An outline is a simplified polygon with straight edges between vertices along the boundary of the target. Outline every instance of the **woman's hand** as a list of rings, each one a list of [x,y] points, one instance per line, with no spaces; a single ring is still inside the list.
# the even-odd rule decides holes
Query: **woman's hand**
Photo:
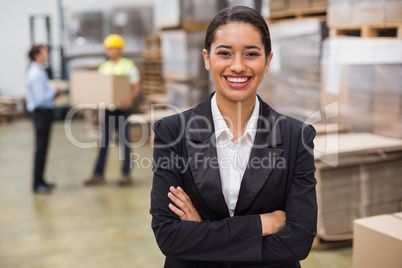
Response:
[[[286,215],[284,211],[278,210],[271,213],[262,214],[260,215],[261,219],[262,227],[262,235],[265,236],[274,234],[284,229],[286,225]]]
[[[175,188],[176,187],[171,186],[168,195],[169,199],[175,204],[174,206],[171,202],[168,207],[183,221],[192,221],[201,222],[201,218],[198,212],[193,205],[189,197],[184,191],[183,189],[179,187]]]

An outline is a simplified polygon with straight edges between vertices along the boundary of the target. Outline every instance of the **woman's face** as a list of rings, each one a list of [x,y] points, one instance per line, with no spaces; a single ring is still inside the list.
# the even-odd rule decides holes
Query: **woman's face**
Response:
[[[211,44],[210,55],[204,48],[203,53],[206,69],[210,71],[215,84],[217,93],[227,99],[235,102],[248,100],[255,97],[258,86],[263,79],[264,73],[268,71],[269,64],[272,57],[272,52],[267,59],[259,31],[252,24],[237,22],[233,22],[220,27],[216,32],[214,42]]]

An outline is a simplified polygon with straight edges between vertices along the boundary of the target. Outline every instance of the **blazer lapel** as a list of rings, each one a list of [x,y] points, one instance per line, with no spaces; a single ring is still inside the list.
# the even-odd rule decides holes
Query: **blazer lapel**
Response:
[[[190,167],[196,186],[206,204],[215,215],[220,218],[229,217],[229,213],[222,191],[221,181],[219,169],[219,165],[217,155],[213,121],[210,102],[213,95],[212,93],[210,96],[193,109],[190,119],[186,127],[186,146],[188,154]]]
[[[282,142],[279,125],[279,119],[276,113],[264,102],[258,96],[260,103],[260,117],[257,126],[257,131],[254,142],[254,145],[251,151],[249,161],[243,177],[237,203],[236,207],[235,214],[244,214],[268,179],[277,162],[283,153],[283,149],[275,148],[276,146],[281,144]]]

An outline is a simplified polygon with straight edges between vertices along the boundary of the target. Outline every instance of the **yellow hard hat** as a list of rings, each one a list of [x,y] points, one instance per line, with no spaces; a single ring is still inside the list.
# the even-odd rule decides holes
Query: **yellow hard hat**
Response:
[[[124,40],[120,35],[116,34],[111,34],[107,36],[104,41],[103,44],[105,48],[123,48],[125,44]]]

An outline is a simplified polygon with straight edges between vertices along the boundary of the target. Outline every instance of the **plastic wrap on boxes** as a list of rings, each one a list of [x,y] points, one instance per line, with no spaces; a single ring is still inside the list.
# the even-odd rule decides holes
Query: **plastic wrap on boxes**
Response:
[[[177,27],[183,24],[204,24],[209,23],[220,10],[226,7],[226,0],[156,0],[154,7],[154,12],[155,26],[158,28],[164,28]]]
[[[246,6],[254,9],[260,13],[263,17],[267,17],[269,15],[269,11],[268,0],[227,0],[228,4],[229,7],[238,6]]]
[[[165,80],[188,81],[197,82],[204,81],[208,81],[208,73],[205,69],[204,60],[203,61],[202,51],[204,47],[205,31],[193,31],[189,32],[182,30],[175,30],[171,31],[165,31],[161,32],[162,55],[163,59],[163,71]]]
[[[209,95],[209,91],[208,82],[199,84],[195,83],[188,83],[174,82],[170,81],[166,83],[166,89],[167,97],[169,104],[179,108],[187,108],[195,106],[201,102],[205,98]]]
[[[375,77],[373,111],[374,117],[374,132],[383,135],[402,138],[402,64],[375,65]]]
[[[134,50],[135,51],[141,50],[145,47],[144,41],[145,37],[153,32],[153,12],[151,6],[141,6],[139,7],[134,7],[118,8],[114,9],[111,15],[111,32],[113,33],[120,34],[125,40],[126,45],[125,49],[130,51]]]
[[[402,40],[382,39],[338,38],[333,38],[324,42],[324,46],[322,62],[322,83],[321,102],[322,110],[327,110],[332,113],[338,113],[339,117],[332,119],[345,125],[352,131],[367,131],[398,138],[402,138],[402,53]],[[329,111],[328,106],[337,101],[336,111]]]
[[[68,45],[67,49],[69,53],[82,53],[93,52],[94,50],[103,51],[102,41],[105,35],[105,27],[106,25],[104,15],[102,12],[95,11],[93,12],[87,12],[67,13],[66,18],[66,23],[68,31]]]
[[[307,19],[303,20],[278,22],[270,25],[272,44],[273,57],[269,71],[265,76],[259,88],[258,92],[263,99],[280,112],[299,119],[304,120],[320,109],[320,68],[321,46],[322,39],[326,36],[326,28],[325,24],[315,19]]]

